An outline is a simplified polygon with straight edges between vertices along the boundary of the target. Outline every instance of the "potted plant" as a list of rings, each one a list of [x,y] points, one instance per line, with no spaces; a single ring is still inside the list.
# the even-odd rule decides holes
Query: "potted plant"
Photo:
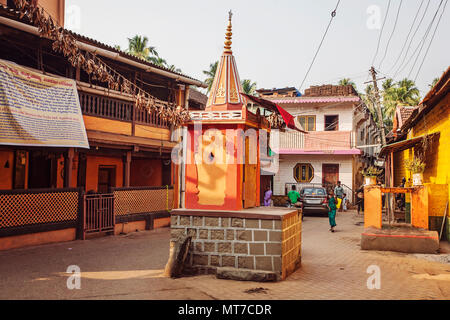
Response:
[[[425,169],[425,162],[418,158],[415,157],[411,160],[405,160],[405,165],[408,170],[412,173],[413,181],[413,186],[421,186],[423,183],[423,173]]]
[[[382,173],[382,170],[374,166],[369,166],[361,171],[362,174],[365,178],[365,185],[376,185],[376,177]]]

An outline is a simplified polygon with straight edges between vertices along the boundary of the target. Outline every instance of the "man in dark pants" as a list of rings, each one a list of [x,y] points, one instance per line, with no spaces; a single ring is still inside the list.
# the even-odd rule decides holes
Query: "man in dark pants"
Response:
[[[338,180],[337,185],[334,190],[334,195],[338,198],[342,200],[343,198],[344,193],[344,189],[341,185],[341,181],[339,181]],[[342,204],[339,209],[339,211],[342,211]]]

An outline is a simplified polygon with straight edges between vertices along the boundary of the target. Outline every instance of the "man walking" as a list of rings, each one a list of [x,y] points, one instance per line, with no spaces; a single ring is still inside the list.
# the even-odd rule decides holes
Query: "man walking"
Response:
[[[338,180],[337,185],[334,190],[334,195],[338,198],[342,200],[344,197],[344,189],[341,185],[341,181],[339,181]],[[340,208],[340,211],[342,211],[342,205]]]

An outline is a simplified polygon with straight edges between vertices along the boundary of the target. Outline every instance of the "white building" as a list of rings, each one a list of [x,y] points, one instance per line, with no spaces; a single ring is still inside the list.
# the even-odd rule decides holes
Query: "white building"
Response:
[[[279,150],[272,150],[279,154],[279,169],[273,178],[273,190],[275,195],[285,195],[291,188],[291,184],[296,184],[298,188],[311,184],[333,187],[339,180],[344,186],[351,200],[355,189],[360,187],[362,180],[360,173],[361,168],[372,163],[376,156],[377,147],[372,146],[377,143],[377,130],[370,113],[352,86],[338,86],[327,85],[309,88],[302,97],[282,96],[279,89],[269,90],[257,90],[260,96],[277,104],[296,117],[296,121],[308,134],[288,129],[284,133],[280,133]]]

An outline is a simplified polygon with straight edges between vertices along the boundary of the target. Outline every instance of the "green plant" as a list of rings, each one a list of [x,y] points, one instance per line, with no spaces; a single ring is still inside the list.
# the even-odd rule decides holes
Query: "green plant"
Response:
[[[381,174],[382,174],[382,170],[377,168],[378,167],[372,166],[370,166],[361,170],[361,174],[365,177],[375,177]]]
[[[418,158],[414,158],[411,160],[405,160],[405,165],[408,171],[409,171],[414,174],[421,173],[423,173],[425,169],[425,162]]]

